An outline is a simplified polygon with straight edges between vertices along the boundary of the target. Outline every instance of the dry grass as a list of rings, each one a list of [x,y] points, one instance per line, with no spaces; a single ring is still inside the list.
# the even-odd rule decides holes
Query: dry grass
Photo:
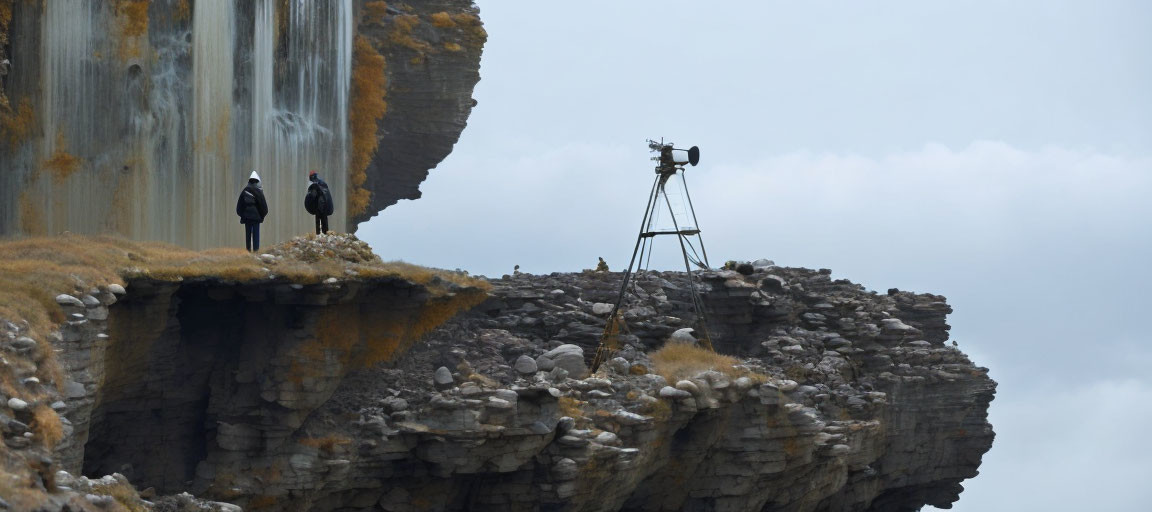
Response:
[[[116,237],[65,235],[0,242],[0,319],[25,320],[28,324],[25,334],[40,342],[32,359],[40,361],[35,374],[46,384],[61,386],[63,373],[47,340],[50,332],[66,318],[54,298],[63,293],[79,295],[92,288],[115,283],[123,285],[126,278],[143,277],[166,281],[178,281],[191,278],[214,278],[228,281],[245,282],[270,277],[261,260],[240,249],[220,249],[194,251],[163,243],[130,241]],[[310,264],[283,258],[272,267],[276,275],[301,283],[317,283],[329,277],[346,278],[345,270],[354,269],[361,278],[399,277],[427,287],[432,296],[427,308],[413,318],[398,322],[402,329],[396,333],[397,342],[376,346],[383,331],[368,338],[368,347],[376,347],[366,360],[388,358],[449,318],[483,300],[490,285],[459,273],[425,268],[403,262],[358,264],[329,261]],[[14,364],[0,370],[0,382],[17,382],[12,373],[19,361],[14,358]],[[346,324],[338,318],[332,325]],[[333,338],[330,344],[344,343]],[[456,291],[454,285],[468,287]],[[372,324],[364,332],[373,333]],[[12,396],[28,396],[25,391]],[[11,384],[14,392],[19,386]]]
[[[557,399],[560,412],[562,416],[567,416],[579,420],[584,417],[583,407],[584,403],[574,398],[566,396],[562,396]]]
[[[656,373],[662,376],[671,384],[677,381],[690,378],[702,372],[715,369],[731,378],[746,376],[758,381],[764,381],[765,377],[738,366],[739,362],[736,358],[716,353],[697,346],[685,344],[668,344],[650,355]]]
[[[385,58],[375,49],[366,37],[360,35],[355,38],[353,58],[353,71],[351,89],[352,106],[349,121],[352,138],[352,150],[347,198],[349,215],[358,215],[368,210],[372,193],[364,187],[367,177],[367,169],[378,148],[378,124],[387,111],[387,82]]]
[[[151,506],[146,505],[137,492],[131,485],[120,482],[110,485],[96,485],[92,487],[92,494],[110,496],[115,500],[118,507],[110,510],[123,510],[129,512],[146,512],[152,510]]]
[[[30,426],[35,435],[37,440],[48,450],[52,450],[63,438],[63,429],[61,420],[58,414],[47,405],[40,405],[33,411],[33,419]]]

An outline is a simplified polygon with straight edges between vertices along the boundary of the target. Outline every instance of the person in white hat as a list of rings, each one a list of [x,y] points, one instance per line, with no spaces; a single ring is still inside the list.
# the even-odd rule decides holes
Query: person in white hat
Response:
[[[256,171],[252,171],[247,186],[241,191],[236,208],[236,213],[240,218],[240,222],[245,225],[245,242],[247,250],[251,252],[257,252],[259,247],[259,237],[260,226],[268,212],[267,203],[260,184],[260,179]]]

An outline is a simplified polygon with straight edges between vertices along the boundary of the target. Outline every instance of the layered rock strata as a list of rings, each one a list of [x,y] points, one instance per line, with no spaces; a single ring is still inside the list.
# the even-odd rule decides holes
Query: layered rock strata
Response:
[[[138,486],[235,503],[249,510],[553,510],[914,511],[927,504],[946,508],[959,497],[962,481],[973,477],[994,436],[986,416],[996,383],[947,340],[949,307],[942,297],[891,290],[881,295],[821,271],[781,268],[762,261],[745,272],[711,271],[701,276],[714,344],[739,360],[719,364],[705,353],[676,371],[655,351],[669,343],[691,343],[692,310],[683,273],[650,273],[640,277],[623,313],[629,327],[619,352],[594,375],[586,371],[622,276],[610,273],[517,275],[495,280],[488,300],[430,333],[409,349],[412,336],[448,317],[424,287],[402,280],[333,279],[312,285],[271,282],[241,284],[214,279],[170,283],[140,279],[86,296],[58,299],[70,318],[55,341],[70,373],[61,409],[69,434],[55,456],[65,468],[94,477],[116,470]]]
[[[491,300],[446,325],[395,362],[347,375],[327,400],[291,422],[268,412],[253,413],[238,402],[262,403],[256,392],[227,394],[240,411],[216,427],[215,439],[196,467],[194,490],[210,498],[279,510],[633,510],[912,511],[926,505],[947,506],[958,498],[961,480],[973,477],[994,436],[985,418],[996,384],[953,346],[946,344],[948,307],[941,297],[895,291],[879,296],[846,281],[833,281],[827,272],[764,266],[749,275],[726,271],[703,274],[716,346],[745,358],[737,369],[707,369],[669,381],[647,354],[675,332],[694,323],[682,274],[651,274],[638,280],[638,294],[625,311],[632,334],[623,336],[625,347],[597,374],[588,376],[585,365],[605,323],[605,307],[621,277],[616,274],[521,275],[495,281]],[[268,382],[268,377],[243,373],[243,363],[212,386],[240,390],[246,381]]]

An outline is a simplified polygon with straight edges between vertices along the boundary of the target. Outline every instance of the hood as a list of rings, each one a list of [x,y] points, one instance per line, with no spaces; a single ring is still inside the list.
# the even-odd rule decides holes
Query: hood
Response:
[[[258,174],[254,169],[249,178],[250,180],[253,179],[260,181],[260,178]]]

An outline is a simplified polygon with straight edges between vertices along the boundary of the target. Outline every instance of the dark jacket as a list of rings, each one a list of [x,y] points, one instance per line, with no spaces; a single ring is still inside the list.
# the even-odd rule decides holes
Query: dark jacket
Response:
[[[264,194],[258,183],[249,183],[240,194],[237,201],[236,212],[239,217],[242,224],[255,223],[262,223],[268,212],[268,209]]]
[[[332,196],[326,183],[317,176],[309,187],[305,199],[305,208],[308,213],[313,215],[328,216],[333,214],[334,210],[334,206]]]

